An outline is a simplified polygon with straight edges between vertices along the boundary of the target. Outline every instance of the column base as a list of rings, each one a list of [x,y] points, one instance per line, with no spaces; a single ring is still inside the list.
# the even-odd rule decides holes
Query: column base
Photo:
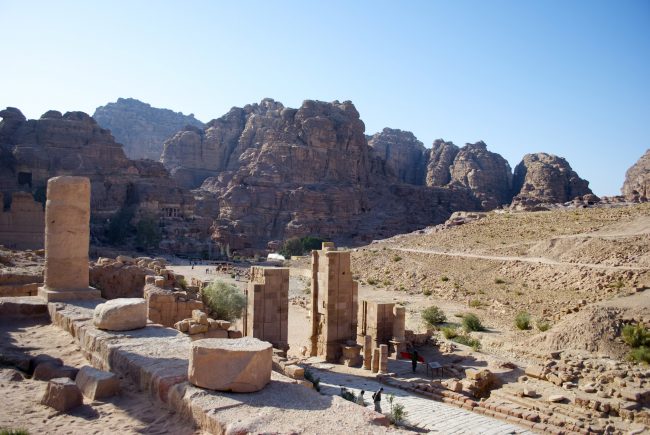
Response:
[[[38,288],[38,296],[48,302],[52,302],[76,300],[80,300],[101,299],[101,292],[95,288],[91,287],[80,289],[53,289],[43,286]]]

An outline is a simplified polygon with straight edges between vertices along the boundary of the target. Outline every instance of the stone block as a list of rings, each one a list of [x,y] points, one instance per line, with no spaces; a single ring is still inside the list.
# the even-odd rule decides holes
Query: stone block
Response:
[[[304,368],[294,364],[289,364],[284,367],[284,374],[294,379],[304,379]]]
[[[83,395],[92,400],[96,400],[108,398],[114,396],[119,392],[120,388],[119,380],[116,375],[110,372],[99,370],[89,366],[84,366],[79,371],[76,378],[76,384]]]
[[[246,392],[253,392],[261,390],[270,380],[272,367],[272,344],[250,337],[236,339],[206,339],[192,342],[189,359],[188,377],[190,382],[199,387],[221,391]]]
[[[217,329],[211,329],[204,333],[205,338],[222,338],[226,339],[230,337],[228,337],[228,332],[227,330]]]
[[[530,365],[526,367],[525,372],[526,375],[535,378],[540,379],[544,379],[545,377],[545,370],[544,366],[533,364],[535,365]]]
[[[49,381],[44,395],[41,401],[42,404],[53,408],[61,412],[65,412],[83,404],[83,398],[81,392],[74,381],[66,377],[64,378],[56,378]]]
[[[229,330],[227,331],[228,335],[228,338],[233,339],[237,339],[242,338],[243,335],[241,331],[235,330]]]
[[[192,313],[192,320],[197,323],[204,325],[209,325],[208,318],[206,313],[200,310],[193,310]]]
[[[100,329],[116,331],[123,331],[144,328],[147,323],[147,305],[145,299],[139,298],[120,298],[107,301],[107,302],[97,305],[94,311],[93,322],[96,327]]]
[[[54,362],[44,362],[37,365],[33,374],[33,379],[37,380],[46,381],[57,378],[68,378],[74,380],[78,373],[78,369],[70,366],[58,364]]]
[[[188,333],[191,335],[208,332],[209,328],[208,325],[200,324],[196,323],[192,323],[189,327]]]
[[[174,328],[180,331],[185,333],[189,331],[190,323],[187,319],[174,323]]]

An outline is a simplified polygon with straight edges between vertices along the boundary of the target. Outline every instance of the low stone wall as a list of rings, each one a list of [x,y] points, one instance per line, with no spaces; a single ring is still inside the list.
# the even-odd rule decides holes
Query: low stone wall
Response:
[[[148,317],[152,322],[169,327],[173,326],[175,323],[187,318],[192,318],[192,310],[203,310],[204,306],[202,301],[193,299],[184,291],[176,291],[159,287],[154,284],[146,284],[144,291],[144,297],[147,301],[148,309]]]
[[[8,273],[0,275],[0,297],[29,296],[35,296],[38,291],[38,287],[42,285],[43,281],[43,274],[35,275],[16,274]]]
[[[387,425],[387,420],[384,416],[335,396],[322,396],[284,376],[273,371],[271,381],[263,390],[255,393],[242,394],[211,391],[198,388],[187,382],[190,339],[174,330],[157,325],[149,325],[145,328],[121,333],[97,330],[92,324],[92,314],[95,306],[103,301],[76,301],[72,303],[49,303],[48,308],[53,323],[71,334],[78,342],[84,354],[94,367],[109,371],[132,380],[141,390],[159,399],[180,416],[194,422],[201,429],[213,434],[261,432],[292,433],[332,433],[337,431],[359,434],[369,434],[381,432],[377,424]]]

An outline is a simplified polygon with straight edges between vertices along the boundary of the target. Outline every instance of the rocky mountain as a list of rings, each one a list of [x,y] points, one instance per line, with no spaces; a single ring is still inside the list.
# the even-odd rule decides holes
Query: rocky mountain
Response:
[[[27,120],[18,109],[8,108],[0,112],[0,149],[5,156],[0,174],[0,187],[5,198],[10,198],[13,193],[23,191],[31,192],[36,198],[44,199],[46,182],[49,178],[61,175],[87,176],[91,181],[91,195],[92,223],[98,234],[102,234],[111,219],[123,209],[131,208],[133,223],[147,216],[157,220],[162,217],[183,216],[193,218],[195,203],[191,194],[178,186],[161,163],[148,160],[129,160],[125,155],[121,144],[117,143],[109,130],[100,127],[94,119],[82,112],[69,112],[62,114],[56,111],[49,111],[36,120]]]
[[[428,159],[427,163],[425,181],[427,186],[444,186],[450,183],[451,179],[451,168],[455,158],[459,151],[459,148],[451,142],[446,142],[442,139],[437,139],[433,144],[431,149],[428,152]]]
[[[513,208],[524,208],[533,207],[539,204],[546,204],[563,203],[585,195],[594,195],[588,186],[589,182],[579,177],[564,158],[544,153],[526,154],[520,163],[515,167],[513,179],[514,191],[519,193],[513,198]]]
[[[386,166],[396,175],[399,181],[410,184],[419,185],[423,185],[426,168],[427,151],[423,144],[410,132],[396,129],[384,128],[382,132],[377,133],[369,138],[368,143],[374,154],[386,162]]]
[[[131,159],[150,159],[158,162],[162,153],[164,141],[178,131],[188,125],[199,128],[203,128],[203,123],[195,118],[193,114],[187,115],[167,109],[155,108],[148,104],[132,98],[120,98],[114,103],[109,103],[96,109],[93,117],[100,126],[111,131],[116,140],[124,145],[126,156]]]
[[[339,240],[370,240],[420,228],[432,222],[442,222],[455,208],[476,209],[477,205],[469,189],[428,187],[402,183],[398,177],[404,160],[396,159],[393,164],[380,159],[368,144],[364,132],[365,127],[352,103],[305,101],[299,109],[287,108],[272,99],[265,99],[261,103],[233,109],[221,118],[209,122],[202,132],[192,128],[185,129],[166,141],[162,161],[180,183],[188,187],[201,186],[199,191],[208,191],[218,198],[219,208],[213,227],[213,239],[240,251],[264,248],[266,242],[294,236],[314,235]],[[408,146],[418,146],[412,136]],[[397,136],[409,136],[391,131],[385,132]],[[396,150],[391,143],[384,146]],[[400,173],[408,179],[408,171]]]
[[[627,170],[624,183],[621,189],[623,195],[628,201],[643,202],[650,200],[650,149],[648,149],[643,156],[641,156],[637,162]]]

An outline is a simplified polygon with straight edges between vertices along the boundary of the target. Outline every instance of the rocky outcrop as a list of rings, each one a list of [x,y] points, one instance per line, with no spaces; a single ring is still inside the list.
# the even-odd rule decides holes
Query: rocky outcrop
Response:
[[[488,151],[485,143],[481,141],[474,144],[467,144],[460,149],[452,143],[440,139],[435,141],[429,155],[427,166],[426,181],[427,186],[448,186],[453,185],[469,189],[484,210],[491,210],[509,202],[512,198],[512,174],[508,162],[498,154]]]
[[[161,156],[165,140],[186,126],[203,127],[203,123],[195,118],[193,114],[187,115],[167,109],[155,108],[134,98],[119,98],[117,102],[98,107],[92,117],[104,128],[109,129],[118,142],[123,144],[126,155],[132,159],[144,158],[158,161]]]
[[[444,186],[450,183],[451,179],[451,167],[460,149],[451,142],[446,142],[442,139],[437,139],[433,144],[431,149],[428,152],[428,158],[426,170],[426,185],[431,186]]]
[[[557,156],[544,153],[526,154],[522,161],[514,168],[513,187],[516,194],[511,205],[516,208],[522,208],[526,209],[541,204],[548,204],[563,203],[587,195],[593,195],[588,186],[588,181],[580,178],[565,159]]]
[[[385,128],[369,138],[368,143],[374,154],[386,162],[386,166],[397,176],[398,180],[405,183],[417,185],[423,185],[426,165],[427,151],[421,142],[411,132],[395,129]]]
[[[648,149],[642,157],[632,166],[627,170],[624,183],[621,189],[622,194],[628,201],[645,202],[650,199],[650,149]]]
[[[161,163],[147,160],[129,160],[125,155],[121,145],[116,142],[109,131],[99,126],[94,119],[82,112],[69,112],[64,114],[54,111],[47,112],[39,120],[26,120],[17,109],[9,108],[0,112],[5,117],[0,124],[0,148],[11,157],[10,169],[0,175],[0,184],[6,205],[11,203],[13,195],[22,191],[29,191],[36,198],[44,199],[47,179],[62,175],[87,176],[91,182],[91,235],[95,242],[102,237],[109,222],[121,211],[127,209],[131,212],[125,224],[135,224],[144,218],[158,219],[165,218],[173,225],[177,221],[193,222],[194,200],[190,193],[179,188]],[[207,239],[208,234],[204,226],[197,232],[174,228],[174,235],[188,233],[184,244],[189,246],[189,240]]]

